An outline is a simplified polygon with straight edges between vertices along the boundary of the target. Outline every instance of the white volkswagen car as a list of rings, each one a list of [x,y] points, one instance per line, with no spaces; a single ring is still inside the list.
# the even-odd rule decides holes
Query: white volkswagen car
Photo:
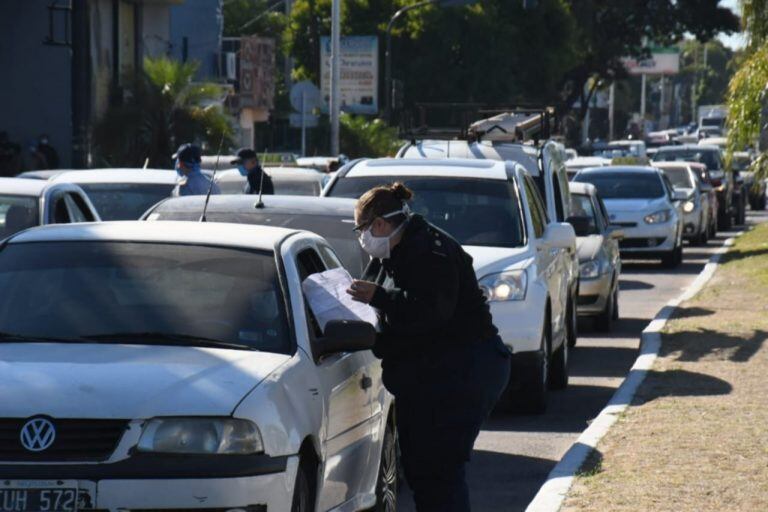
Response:
[[[561,254],[566,251],[575,251],[575,233],[569,223],[548,222],[544,205],[533,179],[519,164],[510,161],[451,159],[378,159],[357,161],[344,167],[328,185],[323,194],[333,197],[357,198],[371,187],[400,180],[414,191],[413,210],[455,238],[471,256],[479,283],[490,303],[493,320],[504,342],[513,352],[510,388],[502,400],[503,405],[521,405],[536,413],[545,409],[548,388],[561,389],[568,385],[568,344],[566,340],[568,330],[570,289],[567,274],[561,271]]]
[[[621,255],[633,258],[661,258],[663,266],[669,268],[675,268],[682,262],[683,246],[683,220],[680,202],[687,200],[687,194],[681,191],[674,191],[672,185],[660,170],[652,167],[632,166],[622,167],[611,166],[581,170],[574,178],[574,182],[590,183],[595,186],[608,211],[610,224],[621,227],[625,237],[619,242]]]
[[[68,512],[90,509],[116,511],[143,510],[269,511],[360,510],[378,505],[377,510],[395,511],[396,454],[391,399],[382,385],[380,364],[372,354],[373,326],[360,322],[330,322],[321,333],[302,295],[301,282],[306,276],[341,264],[326,240],[311,233],[272,227],[186,222],[123,222],[43,227],[12,236],[0,249],[0,382],[0,502],[5,510]]]

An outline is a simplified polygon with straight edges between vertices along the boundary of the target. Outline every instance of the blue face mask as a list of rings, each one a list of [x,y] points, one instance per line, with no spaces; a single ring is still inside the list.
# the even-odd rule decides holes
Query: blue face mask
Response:
[[[247,176],[248,174],[248,170],[244,167],[245,166],[241,164],[237,166],[239,173],[243,176]]]
[[[180,177],[184,177],[188,174],[195,172],[200,172],[200,164],[192,162],[185,162],[184,164],[188,171],[186,174],[182,169],[180,165],[180,161],[177,159],[175,163],[175,169],[177,173]]]

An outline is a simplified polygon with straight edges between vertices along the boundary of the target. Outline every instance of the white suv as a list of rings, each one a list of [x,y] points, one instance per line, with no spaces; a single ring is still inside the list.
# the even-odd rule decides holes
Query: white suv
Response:
[[[382,385],[380,364],[370,350],[375,334],[370,323],[331,321],[321,333],[302,295],[301,282],[307,275],[341,265],[327,241],[309,232],[269,227],[213,223],[157,221],[86,224],[31,229],[6,240],[0,249],[0,280],[6,292],[0,298],[0,504],[6,510],[233,510],[262,511],[393,510],[397,470],[391,397]]]
[[[521,165],[533,179],[543,199],[548,219],[557,222],[568,222],[571,214],[565,147],[561,144],[553,141],[546,141],[539,147],[528,144],[498,140],[487,140],[479,142],[471,142],[464,140],[424,140],[404,145],[396,155],[400,158],[465,158],[515,162]],[[577,336],[577,304],[579,281],[579,263],[576,251],[561,251],[556,258],[556,271],[561,274],[568,284],[567,308],[568,312],[568,338],[570,347],[575,345]]]
[[[526,408],[538,412],[544,411],[548,388],[563,389],[568,383],[568,355],[567,334],[569,295],[567,274],[560,269],[562,252],[575,251],[575,235],[572,227],[566,223],[548,222],[544,206],[533,179],[518,163],[487,160],[446,159],[438,160],[409,159],[358,160],[345,166],[329,184],[324,192],[326,196],[356,198],[374,186],[397,181],[403,182],[414,191],[413,209],[458,240],[473,258],[476,275],[490,303],[494,322],[503,340],[513,351],[513,379],[505,400],[508,406],[523,401]],[[523,394],[515,393],[521,386]]]

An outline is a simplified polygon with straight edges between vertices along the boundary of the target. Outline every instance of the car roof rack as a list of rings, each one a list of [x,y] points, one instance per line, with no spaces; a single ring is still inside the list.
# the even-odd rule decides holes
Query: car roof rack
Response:
[[[404,112],[400,128],[400,138],[410,140],[412,145],[423,139],[444,140],[465,140],[469,142],[492,141],[525,143],[531,141],[537,146],[540,140],[552,137],[558,130],[557,116],[554,107],[513,106],[491,106],[473,103],[420,103],[415,105],[415,112]]]

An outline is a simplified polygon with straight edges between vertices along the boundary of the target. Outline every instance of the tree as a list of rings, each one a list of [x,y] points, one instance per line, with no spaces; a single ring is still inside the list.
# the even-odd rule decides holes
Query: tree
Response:
[[[196,62],[183,63],[165,58],[145,58],[141,75],[127,90],[127,99],[123,104],[112,106],[96,124],[93,130],[95,160],[98,164],[113,167],[141,167],[148,157],[150,166],[160,168],[172,168],[172,155],[179,144],[186,142],[197,142],[212,151],[217,151],[222,140],[224,149],[231,146],[232,120],[222,109],[221,105],[225,92],[219,85],[210,83],[193,83],[193,78],[198,67]]]

